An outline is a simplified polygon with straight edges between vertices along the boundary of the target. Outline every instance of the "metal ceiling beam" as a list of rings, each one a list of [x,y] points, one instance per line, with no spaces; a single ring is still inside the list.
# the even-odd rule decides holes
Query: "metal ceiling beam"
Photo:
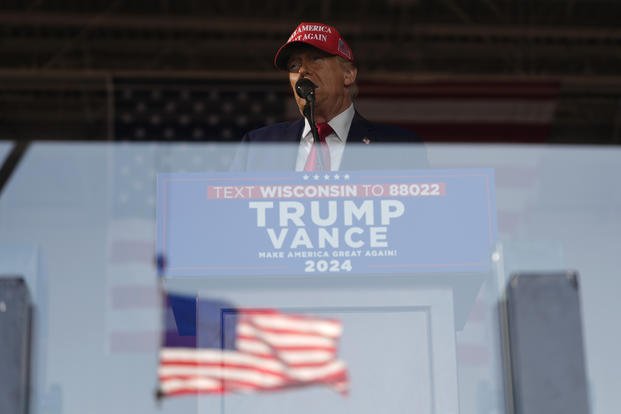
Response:
[[[41,28],[107,30],[155,31],[164,35],[171,31],[195,31],[240,37],[250,37],[257,34],[266,37],[276,36],[281,39],[285,39],[298,21],[285,22],[281,19],[264,20],[214,17],[210,18],[174,17],[153,17],[118,15],[112,14],[107,15],[57,14],[14,12],[0,12],[0,24],[7,30],[11,28]],[[451,36],[468,38],[477,37],[483,38],[492,37],[508,39],[536,38],[554,40],[592,40],[621,41],[621,27],[592,27],[533,25],[440,24],[418,23],[403,27],[389,22],[375,21],[353,22],[334,22],[348,39],[352,37],[363,37],[386,36],[398,32],[401,36],[406,35],[415,37],[424,36]]]

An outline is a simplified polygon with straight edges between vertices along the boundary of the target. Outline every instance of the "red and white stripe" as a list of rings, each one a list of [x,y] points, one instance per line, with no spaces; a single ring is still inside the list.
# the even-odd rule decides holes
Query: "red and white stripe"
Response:
[[[335,320],[283,314],[276,311],[241,311],[237,326],[236,350],[180,348],[163,348],[160,353],[159,381],[161,394],[165,396],[192,394],[220,394],[230,392],[270,391],[319,384],[327,385],[344,394],[349,390],[346,364],[337,358],[338,343],[342,329],[340,322]]]
[[[500,142],[539,143],[547,141],[553,123],[560,91],[560,82],[550,80],[498,81],[494,80],[452,81],[431,80],[427,81],[400,82],[380,81],[360,83],[360,93],[355,102],[356,109],[364,116],[373,121],[397,125],[413,131],[425,142],[473,142],[477,143]],[[286,114],[289,119],[299,118],[299,110],[292,98],[287,107]]]
[[[144,219],[124,219],[110,218],[107,225],[107,236],[105,272],[106,278],[106,332],[105,351],[111,354],[133,354],[138,353],[151,354],[158,349],[160,341],[161,319],[161,293],[158,286],[157,274],[154,262],[154,242],[155,238],[153,221]]]

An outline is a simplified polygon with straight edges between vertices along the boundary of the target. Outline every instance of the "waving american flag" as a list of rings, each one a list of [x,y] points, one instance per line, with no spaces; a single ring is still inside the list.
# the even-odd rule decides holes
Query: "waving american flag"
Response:
[[[168,293],[166,297],[165,328],[164,339],[160,353],[159,380],[158,396],[167,396],[197,394],[219,394],[233,392],[271,391],[315,385],[326,385],[345,395],[348,388],[347,366],[337,356],[342,327],[338,320],[311,316],[290,314],[270,309],[238,309],[225,302]]]

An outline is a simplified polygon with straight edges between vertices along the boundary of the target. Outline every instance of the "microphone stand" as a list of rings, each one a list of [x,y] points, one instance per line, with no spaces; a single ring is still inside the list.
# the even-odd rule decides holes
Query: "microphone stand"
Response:
[[[303,112],[307,119],[308,119],[313,137],[314,144],[320,143],[319,133],[315,121],[315,116],[314,112],[315,108],[314,91],[307,95],[306,99],[307,103],[304,108]]]
[[[313,139],[313,145],[321,145],[319,134],[315,121],[315,94],[314,94],[316,86],[309,79],[301,78],[296,82],[295,89],[297,94],[307,102],[303,109],[303,113],[309,122]],[[317,148],[318,157],[321,168],[323,171],[324,163],[321,149]]]

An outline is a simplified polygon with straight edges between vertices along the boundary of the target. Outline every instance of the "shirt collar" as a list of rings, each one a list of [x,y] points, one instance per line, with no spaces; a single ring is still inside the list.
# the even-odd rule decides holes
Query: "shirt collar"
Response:
[[[331,119],[328,123],[332,128],[336,135],[339,140],[344,143],[346,142],[349,131],[355,112],[353,102],[347,109]],[[311,129],[307,118],[304,118],[304,128],[302,133],[302,137],[306,137],[310,133]]]

